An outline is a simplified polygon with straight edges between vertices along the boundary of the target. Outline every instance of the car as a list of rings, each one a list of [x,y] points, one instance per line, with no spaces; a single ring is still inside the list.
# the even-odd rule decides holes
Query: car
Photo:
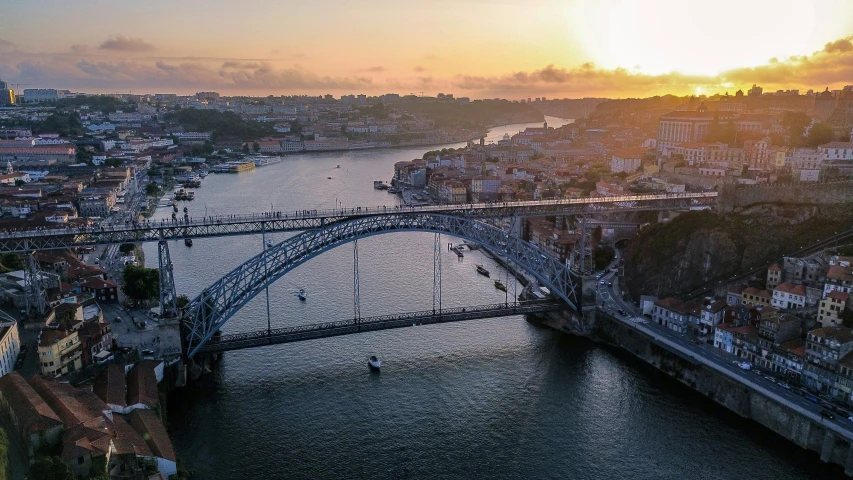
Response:
[[[604,286],[606,282],[602,281],[600,281],[599,284],[600,286]]]
[[[94,259],[94,264],[97,265],[99,264],[99,259],[95,258],[97,259]]]
[[[146,349],[142,350],[142,352],[144,355],[153,355],[154,353],[154,351],[149,349]]]
[[[612,287],[613,285],[613,283],[612,282],[608,282],[607,285],[608,287]]]
[[[791,390],[792,388],[790,385],[784,382],[779,382],[779,386],[787,390]]]
[[[617,312],[621,315],[626,315],[625,311],[621,309],[618,309]]]
[[[813,395],[808,393],[807,392],[804,396],[805,399],[814,403],[819,403],[819,399]]]
[[[751,370],[752,368],[752,364],[749,362],[736,362],[739,368],[740,368],[744,370]]]
[[[835,419],[835,415],[831,412],[827,410],[823,409],[819,412],[821,416],[822,417],[827,418],[833,420]]]
[[[776,383],[776,382],[774,378],[768,375],[765,375],[764,378],[772,383]]]

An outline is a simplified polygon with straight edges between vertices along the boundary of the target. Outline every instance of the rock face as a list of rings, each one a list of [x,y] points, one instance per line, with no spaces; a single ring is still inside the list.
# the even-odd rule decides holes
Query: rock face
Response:
[[[709,282],[727,279],[737,274],[770,262],[838,232],[848,230],[853,222],[853,210],[849,206],[779,205],[762,204],[751,207],[738,214],[718,214],[707,211],[686,213],[665,224],[655,224],[644,229],[626,253],[626,284],[635,298],[643,293],[663,297],[688,292]]]

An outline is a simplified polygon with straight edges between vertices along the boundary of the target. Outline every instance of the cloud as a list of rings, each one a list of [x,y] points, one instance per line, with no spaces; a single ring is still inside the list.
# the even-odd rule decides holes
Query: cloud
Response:
[[[424,59],[427,60],[435,60],[438,58],[435,54],[431,53],[429,53],[424,55]]]
[[[109,38],[100,44],[99,49],[132,52],[143,52],[155,50],[156,47],[147,43],[140,38],[125,37],[120,35]]]
[[[849,37],[847,38],[839,39],[834,42],[830,42],[826,44],[823,51],[827,53],[844,52],[850,52],[853,48],[853,43],[851,43],[851,39],[853,39],[853,37]]]
[[[386,71],[386,67],[380,65],[378,66],[372,66],[365,69],[365,71],[369,72],[373,72],[377,73]]]
[[[4,50],[8,49],[10,50],[15,48],[16,44],[10,41],[4,40],[5,39],[0,39],[0,50]]]
[[[247,69],[249,70],[261,68],[262,64],[261,63],[253,62],[226,61],[222,65],[221,69]]]
[[[69,47],[70,51],[74,53],[83,53],[88,52],[90,48],[88,45],[78,44],[74,44]]]
[[[413,71],[418,72],[424,72],[427,70],[423,67],[418,65],[418,66],[413,67]]]

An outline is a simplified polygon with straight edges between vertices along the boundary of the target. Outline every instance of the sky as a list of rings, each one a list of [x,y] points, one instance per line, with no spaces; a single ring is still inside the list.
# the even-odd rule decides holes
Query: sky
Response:
[[[679,95],[744,90],[756,83],[768,89],[837,89],[853,82],[853,0],[560,0],[310,0],[183,0],[76,0],[72,1],[4,0],[0,22],[0,78],[17,88],[55,88],[94,93],[190,93],[215,90],[225,95],[420,94],[450,93],[473,98],[518,98],[642,97],[669,93]]]

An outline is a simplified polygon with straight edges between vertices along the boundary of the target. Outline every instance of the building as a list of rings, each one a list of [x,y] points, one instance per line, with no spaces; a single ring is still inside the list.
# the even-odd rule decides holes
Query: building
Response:
[[[805,356],[806,360],[803,370],[802,380],[809,387],[833,396],[837,396],[839,379],[839,367],[847,370],[847,380],[853,377],[848,366],[849,360],[848,356],[853,350],[853,336],[850,329],[842,326],[831,326],[812,330],[806,336]],[[841,393],[845,400],[850,401],[849,386],[847,394]]]
[[[777,263],[773,263],[768,267],[766,285],[767,290],[772,290],[782,282],[782,269]]]
[[[724,300],[720,299],[706,305],[702,308],[699,327],[701,334],[705,335],[714,333],[716,325],[722,323],[724,319],[726,307],[726,303]]]
[[[806,288],[801,285],[795,285],[789,282],[784,282],[776,286],[773,291],[772,306],[781,309],[786,309],[803,308],[806,304]]]
[[[783,343],[799,338],[802,327],[802,320],[792,315],[780,313],[774,309],[767,309],[762,315],[758,330],[758,345],[768,353]]]
[[[53,89],[23,89],[23,101],[27,103],[50,102],[54,102],[61,98],[65,98],[65,93],[68,91]]]
[[[73,146],[62,146],[57,145],[53,146],[0,146],[0,160],[16,162],[18,164],[27,164],[51,162],[70,164],[76,162],[76,148]]]
[[[118,288],[116,283],[110,280],[106,280],[100,277],[90,277],[79,281],[80,286],[84,292],[92,294],[98,301],[105,302],[114,302],[118,301]]]
[[[772,293],[767,290],[763,290],[753,287],[746,287],[741,293],[741,298],[740,303],[751,306],[772,306]]]
[[[115,195],[111,193],[112,194],[95,195],[82,197],[78,199],[78,209],[80,216],[87,217],[94,217],[105,218],[109,216],[116,200]]]
[[[691,326],[698,327],[700,320],[702,308],[700,304],[691,301],[685,302],[672,297],[669,297],[656,301],[652,311],[652,320],[665,327],[680,333],[686,333]]]
[[[682,143],[695,142],[702,142],[707,139],[712,124],[715,120],[719,122],[727,122],[735,117],[733,113],[707,112],[703,105],[696,111],[676,111],[660,116],[656,149],[662,151]]]
[[[167,476],[175,475],[177,473],[176,462],[177,458],[166,430],[163,424],[153,411],[141,409],[137,409],[130,412],[128,419],[130,424],[145,440],[152,454],[151,458],[155,460],[157,464],[158,471]]]
[[[50,377],[82,369],[82,346],[77,331],[73,331],[61,329],[46,329],[41,332],[38,348],[38,355],[41,374]]]
[[[841,316],[842,312],[850,306],[850,298],[849,294],[838,291],[830,291],[825,298],[820,301],[818,312],[818,321],[822,327],[827,327],[835,324],[840,325],[842,322]]]
[[[834,265],[830,265],[826,273],[823,294],[824,298],[831,291],[837,291],[850,294],[853,287],[853,266],[848,262],[842,262]]]
[[[62,422],[57,414],[19,373],[12,372],[0,378],[0,408],[13,427],[13,431],[18,434],[18,438],[12,438],[13,444],[21,445],[30,457],[37,451],[47,446],[59,444],[63,426]]]
[[[4,376],[13,371],[17,357],[20,352],[20,341],[18,327],[18,323],[13,319],[4,313],[0,312],[0,317],[3,321],[0,324],[0,377]]]
[[[612,152],[610,166],[611,172],[616,173],[622,172],[633,173],[637,171],[642,165],[642,161],[648,149],[641,147],[637,148],[633,148],[616,150]]]
[[[93,385],[93,391],[114,413],[128,414],[131,410],[127,408],[125,367],[116,363],[109,363],[98,375],[95,379]]]

